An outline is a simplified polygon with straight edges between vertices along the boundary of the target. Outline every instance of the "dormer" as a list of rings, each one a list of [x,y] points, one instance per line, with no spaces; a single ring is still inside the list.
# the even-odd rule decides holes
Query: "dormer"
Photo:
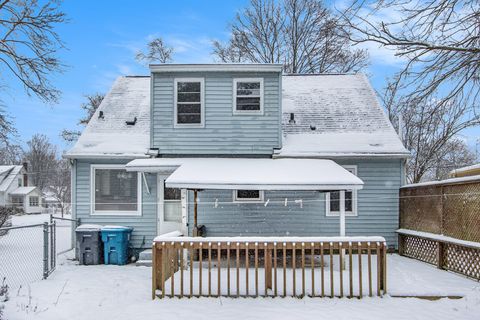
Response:
[[[150,66],[152,97],[151,102],[152,126],[151,148],[158,148],[160,156],[191,155],[219,155],[272,156],[273,150],[281,147],[281,87],[282,65],[278,64],[162,64]]]

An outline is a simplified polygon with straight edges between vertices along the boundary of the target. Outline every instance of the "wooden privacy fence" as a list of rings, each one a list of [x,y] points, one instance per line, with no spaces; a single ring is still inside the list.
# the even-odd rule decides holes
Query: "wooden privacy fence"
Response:
[[[465,179],[450,179],[428,184],[409,185],[400,189],[400,213],[399,254],[433,264],[442,269],[453,271],[480,280],[480,180],[478,176]]]
[[[346,297],[381,296],[386,293],[386,255],[387,247],[384,237],[336,237],[308,238],[286,237],[282,238],[262,237],[251,238],[235,237],[228,238],[168,237],[157,237],[153,244],[152,289],[152,300],[156,297],[221,297],[271,297],[282,296],[305,297]]]

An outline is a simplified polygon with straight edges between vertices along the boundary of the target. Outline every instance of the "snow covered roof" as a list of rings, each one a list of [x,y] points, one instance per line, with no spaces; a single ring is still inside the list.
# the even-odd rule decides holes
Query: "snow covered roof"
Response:
[[[176,167],[173,172],[166,180],[166,186],[174,188],[201,189],[230,189],[253,190],[339,190],[362,189],[363,181],[331,160],[313,159],[269,159],[205,158],[173,159],[157,158],[155,159],[138,159],[126,164],[127,170],[135,171],[141,168],[159,169]]]
[[[19,187],[11,192],[10,194],[13,195],[27,195],[37,189],[36,188],[36,187],[31,186],[29,187]]]
[[[146,76],[138,77],[134,76],[118,77],[108,95],[107,94],[80,137],[72,149],[67,152],[66,157],[72,158],[91,157],[101,158],[102,157],[124,157],[122,158],[144,157],[149,147],[150,119],[150,77]],[[135,117],[137,120],[134,125],[127,125],[125,121],[134,121]],[[103,112],[103,117],[99,117],[100,112]]]
[[[0,166],[0,192],[5,192],[14,180],[16,176],[20,173],[23,167],[24,166],[18,165],[20,166],[12,165],[4,165]]]
[[[402,188],[423,187],[441,185],[443,185],[461,183],[477,182],[480,181],[480,175],[474,175],[472,176],[466,176],[441,180],[431,181],[416,183],[408,184],[401,187]]]
[[[452,177],[460,177],[465,176],[478,175],[480,172],[480,164],[474,164],[476,165],[472,165],[463,167],[450,171],[449,174]]]
[[[365,75],[361,74],[327,74],[323,75],[291,75],[283,76],[282,83],[283,94],[282,107],[283,111],[282,126],[284,135],[283,148],[275,153],[277,157],[325,157],[348,156],[390,156],[405,157],[409,154],[403,145],[379,103],[376,96]],[[290,123],[291,112],[294,114],[294,123]]]

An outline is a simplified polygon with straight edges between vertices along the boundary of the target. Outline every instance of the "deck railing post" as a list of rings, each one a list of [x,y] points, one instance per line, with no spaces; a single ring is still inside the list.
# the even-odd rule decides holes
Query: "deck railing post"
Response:
[[[444,243],[439,241],[437,241],[437,268],[442,269],[444,268]]]
[[[268,245],[266,242],[264,251],[265,257],[264,265],[265,271],[265,296],[267,296],[267,291],[268,289],[272,289],[272,253],[270,249],[269,250]]]

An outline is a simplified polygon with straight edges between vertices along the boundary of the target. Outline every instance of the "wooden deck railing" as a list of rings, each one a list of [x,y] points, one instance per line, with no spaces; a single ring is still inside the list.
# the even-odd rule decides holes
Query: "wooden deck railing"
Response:
[[[153,244],[152,289],[152,300],[156,297],[217,297],[221,296],[232,297],[284,296],[303,297],[346,297],[381,296],[386,293],[386,253],[387,247],[383,237],[314,237],[286,237],[280,238],[268,237],[194,238],[190,237],[166,236],[156,238]]]

